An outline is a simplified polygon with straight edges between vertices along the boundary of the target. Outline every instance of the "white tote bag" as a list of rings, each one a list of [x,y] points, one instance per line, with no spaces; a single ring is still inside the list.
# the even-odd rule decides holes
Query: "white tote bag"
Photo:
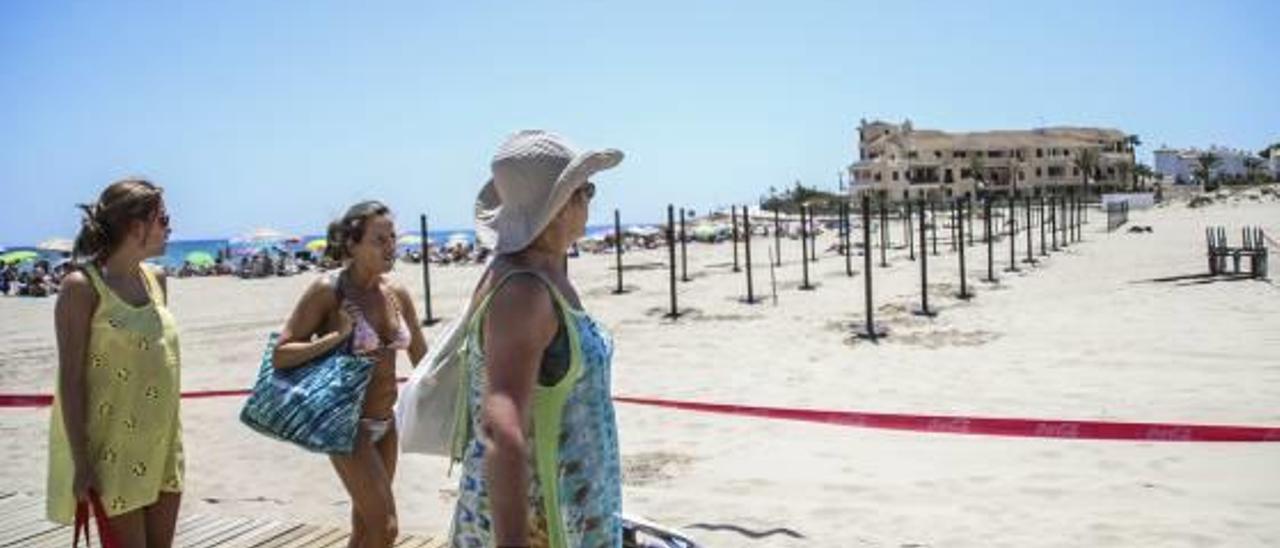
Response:
[[[417,453],[451,457],[455,432],[458,421],[460,406],[466,404],[462,383],[466,370],[464,343],[475,305],[469,302],[460,315],[450,322],[435,339],[424,364],[416,369],[400,391],[395,411],[400,450],[407,453]]]

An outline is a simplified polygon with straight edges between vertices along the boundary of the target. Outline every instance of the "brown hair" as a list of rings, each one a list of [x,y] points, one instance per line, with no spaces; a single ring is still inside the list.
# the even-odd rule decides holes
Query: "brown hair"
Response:
[[[386,205],[379,201],[365,201],[351,206],[342,218],[330,223],[327,232],[327,246],[324,254],[331,259],[340,261],[350,257],[350,246],[361,241],[363,237],[367,222],[374,217],[391,214],[391,210]]]
[[[91,204],[79,204],[79,208],[83,210],[82,225],[73,246],[73,261],[78,264],[105,260],[120,246],[134,221],[147,221],[153,218],[158,211],[163,191],[160,187],[147,180],[139,178],[129,178],[114,182],[102,191],[97,201]]]

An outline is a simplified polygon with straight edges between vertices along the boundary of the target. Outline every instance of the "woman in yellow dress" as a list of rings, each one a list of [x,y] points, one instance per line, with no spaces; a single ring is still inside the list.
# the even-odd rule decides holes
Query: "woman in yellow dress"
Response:
[[[163,254],[171,231],[161,188],[145,180],[128,178],[106,187],[95,204],[81,206],[85,213],[72,257],[79,268],[65,279],[54,310],[60,366],[50,427],[47,513],[52,522],[72,523],[76,504],[95,492],[101,497],[112,533],[124,547],[171,547],[183,484],[183,454],[179,410],[180,388],[180,356],[176,325],[166,306],[165,275],[142,262]]]

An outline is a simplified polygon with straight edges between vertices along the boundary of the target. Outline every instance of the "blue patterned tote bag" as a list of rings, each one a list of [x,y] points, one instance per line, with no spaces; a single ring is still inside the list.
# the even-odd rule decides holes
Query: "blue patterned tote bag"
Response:
[[[292,443],[314,452],[348,454],[352,452],[366,392],[374,363],[368,358],[352,355],[350,348],[350,338],[327,354],[315,358],[308,363],[289,369],[276,369],[271,360],[278,341],[278,333],[271,333],[255,385],[240,414],[241,421],[258,432],[273,438]]]

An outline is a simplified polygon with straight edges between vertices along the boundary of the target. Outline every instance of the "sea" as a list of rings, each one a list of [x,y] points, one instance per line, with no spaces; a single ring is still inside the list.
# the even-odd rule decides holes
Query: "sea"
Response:
[[[189,255],[196,252],[207,253],[216,257],[220,251],[230,250],[236,247],[229,238],[213,239],[171,240],[168,244],[164,256],[152,258],[151,262],[162,266],[176,268],[181,266]],[[473,228],[464,230],[450,230],[428,231],[428,239],[440,243],[452,240],[464,240],[474,244],[476,236]],[[323,238],[323,235],[302,236],[296,244],[277,244],[276,247],[291,253],[304,251],[307,242]],[[586,233],[588,237],[599,236],[612,231],[614,226],[610,225],[594,225],[587,227]],[[47,259],[56,264],[62,258],[56,253],[40,252],[43,259]],[[30,246],[15,246],[4,249],[8,251],[34,249]],[[651,226],[646,224],[623,224],[624,229],[633,226]],[[418,231],[401,232],[402,236],[408,234],[421,236]],[[402,252],[416,246],[403,246]]]

